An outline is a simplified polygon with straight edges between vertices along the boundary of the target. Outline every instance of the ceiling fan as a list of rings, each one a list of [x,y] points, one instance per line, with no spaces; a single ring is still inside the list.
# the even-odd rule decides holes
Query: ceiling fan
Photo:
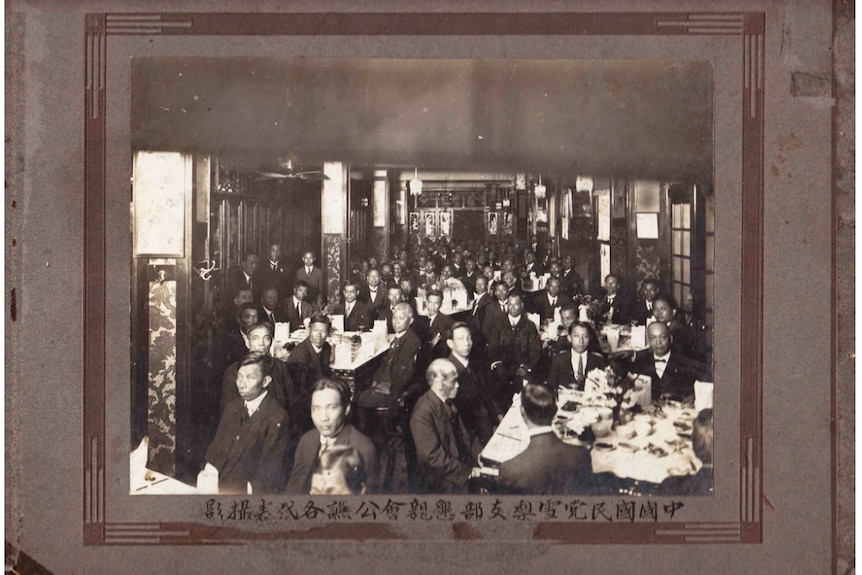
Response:
[[[321,181],[331,179],[320,170],[298,171],[294,171],[292,160],[279,161],[279,166],[283,168],[284,172],[276,172],[253,170],[259,177],[251,181],[258,181],[270,179],[282,180],[289,179],[297,179],[309,182],[314,181]]]

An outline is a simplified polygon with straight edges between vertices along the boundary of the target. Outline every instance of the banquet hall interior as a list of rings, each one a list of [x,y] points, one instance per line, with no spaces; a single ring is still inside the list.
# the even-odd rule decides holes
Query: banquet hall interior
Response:
[[[454,259],[490,267],[491,280],[501,279],[501,268],[511,259],[529,312],[539,314],[531,303],[545,294],[554,262],[564,271],[567,259],[579,281],[569,299],[580,297],[579,319],[592,320],[589,305],[607,296],[607,276],[614,276],[633,307],[650,281],[692,327],[692,348],[702,381],[712,381],[714,309],[713,71],[709,63],[693,61],[644,61],[142,58],[132,60],[131,141],[132,171],[130,287],[131,449],[149,437],[149,468],[193,486],[219,421],[224,360],[220,336],[237,310],[229,278],[254,253],[263,268],[278,244],[277,263],[286,278],[280,283],[279,307],[295,293],[296,276],[309,252],[322,277],[320,293],[309,299],[315,313],[329,314],[342,299],[346,281],[365,286],[369,270],[388,268],[383,283],[391,282],[393,264],[399,263],[418,290],[406,298],[420,316],[430,290],[418,259],[436,261],[435,274]],[[409,457],[399,442],[393,492],[404,491]],[[473,283],[466,284],[464,301],[451,302],[453,316],[474,301]],[[359,370],[349,376],[357,391],[371,376]],[[622,327],[644,336],[630,316]],[[528,254],[534,259],[539,275],[526,270]],[[257,306],[264,285],[251,288]],[[600,324],[592,334],[607,343]]]

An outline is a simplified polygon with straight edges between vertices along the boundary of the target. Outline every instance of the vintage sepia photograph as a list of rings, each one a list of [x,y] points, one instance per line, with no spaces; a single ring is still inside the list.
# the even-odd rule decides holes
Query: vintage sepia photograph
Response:
[[[131,327],[130,494],[354,495],[397,494],[713,496],[714,168],[714,72],[710,61],[322,59],[136,57],[131,60]]]

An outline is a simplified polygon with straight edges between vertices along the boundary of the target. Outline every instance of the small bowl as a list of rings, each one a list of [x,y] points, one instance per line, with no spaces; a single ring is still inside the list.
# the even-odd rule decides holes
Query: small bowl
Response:
[[[634,436],[635,432],[633,425],[629,424],[625,424],[623,425],[619,425],[616,429],[617,435],[622,439],[630,439]]]
[[[598,412],[602,420],[611,420],[613,414],[613,410],[610,408],[604,407],[606,408],[600,408],[599,407]]]
[[[653,428],[651,423],[647,421],[635,421],[633,425],[634,429],[638,436],[645,437],[649,436],[653,432]]]
[[[596,437],[603,437],[609,433],[613,422],[609,419],[605,420],[600,420],[593,423],[591,425],[593,432]]]
[[[646,422],[652,424],[652,416],[649,414],[644,413],[640,413],[633,416],[635,417],[633,418],[635,422]]]

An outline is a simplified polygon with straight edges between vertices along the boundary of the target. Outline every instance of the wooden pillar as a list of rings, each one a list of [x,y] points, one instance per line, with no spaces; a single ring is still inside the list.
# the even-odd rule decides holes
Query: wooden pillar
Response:
[[[375,170],[372,189],[372,240],[374,248],[374,254],[380,262],[390,261],[390,238],[392,230],[392,224],[390,220],[390,188],[386,170]]]
[[[327,297],[330,302],[340,299],[341,284],[346,277],[347,269],[347,242],[348,224],[347,217],[349,212],[347,203],[349,179],[346,164],[339,162],[325,162],[323,168],[324,173],[329,179],[323,181],[321,208],[322,234],[322,247],[323,261],[321,262],[326,284]]]

